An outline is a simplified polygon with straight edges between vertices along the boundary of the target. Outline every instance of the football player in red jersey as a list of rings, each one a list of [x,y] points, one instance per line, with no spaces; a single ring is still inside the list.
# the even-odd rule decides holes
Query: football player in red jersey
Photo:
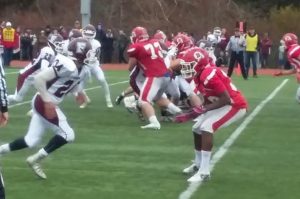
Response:
[[[299,86],[296,93],[296,99],[300,104],[300,46],[298,43],[298,38],[295,34],[291,33],[286,33],[282,38],[283,44],[284,42],[285,49],[287,53],[287,58],[290,63],[294,68],[289,70],[281,71],[277,73],[273,74],[276,76],[288,75],[295,74],[296,72],[297,81],[299,85]]]
[[[205,98],[204,103],[200,106],[196,106],[189,112],[178,115],[175,119],[176,122],[184,122],[196,118],[196,122],[193,126],[192,130],[194,135],[195,153],[195,163],[183,170],[184,173],[191,173],[195,171],[195,169],[199,169],[195,175],[188,179],[189,182],[198,182],[208,180],[210,177],[210,170],[209,166],[213,144],[213,135],[219,128],[227,126],[241,118],[246,114],[247,102],[240,92],[232,83],[229,77],[219,68],[210,65],[208,53],[203,49],[196,47],[190,49],[182,56],[181,67],[182,67],[181,72],[187,77],[193,77],[197,88]]]
[[[158,106],[167,108],[169,112],[176,114],[182,111],[172,103],[165,97],[163,97],[165,89],[166,89],[171,79],[171,75],[169,71],[164,62],[163,56],[161,48],[159,41],[154,39],[150,39],[147,30],[143,27],[137,27],[132,30],[131,37],[132,44],[129,47],[127,51],[129,58],[129,68],[130,72],[136,65],[144,72],[145,79],[144,83],[140,92],[139,101],[138,103],[141,108],[144,115],[149,121],[149,124],[141,127],[142,128],[160,129],[160,124],[156,117],[154,107],[153,109],[152,103],[155,101],[160,105]]]
[[[178,51],[177,51],[175,59],[172,60],[170,64],[169,70],[173,71],[173,74],[176,74],[175,81],[177,84],[180,90],[186,94],[192,106],[196,106],[201,104],[201,102],[194,91],[190,83],[193,79],[185,79],[183,75],[185,75],[180,73],[181,64],[180,66],[181,58],[184,54],[185,54],[187,50],[193,47],[193,43],[191,39],[187,35],[180,33],[173,38],[173,45],[177,46]]]

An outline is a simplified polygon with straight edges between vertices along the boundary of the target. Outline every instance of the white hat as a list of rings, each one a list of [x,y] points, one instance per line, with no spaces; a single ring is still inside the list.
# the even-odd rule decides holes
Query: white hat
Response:
[[[6,22],[6,26],[10,26],[11,27],[12,26],[11,22],[7,21],[9,22]]]

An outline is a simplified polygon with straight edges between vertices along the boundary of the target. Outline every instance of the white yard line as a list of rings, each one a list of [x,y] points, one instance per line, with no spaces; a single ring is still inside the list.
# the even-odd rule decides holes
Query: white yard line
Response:
[[[10,72],[4,74],[6,75],[17,74],[20,72],[18,71],[14,72]]]
[[[11,108],[19,106],[30,103],[31,101],[32,100],[28,101],[27,101],[15,104],[8,107],[9,108]],[[112,86],[122,84],[130,82],[128,80],[126,81],[122,81],[109,84],[109,86]],[[101,88],[101,86],[97,86],[95,87],[91,87],[83,90],[88,91],[93,90],[99,88]]]
[[[288,79],[285,79],[279,86],[275,88],[275,89],[267,98],[260,102],[260,104],[252,111],[250,115],[248,115],[245,119],[223,144],[214,154],[211,160],[210,167],[212,172],[215,166],[228,151],[229,149],[239,136],[246,128],[255,117],[263,108],[268,102],[272,100],[288,81]],[[202,182],[198,183],[193,183],[189,184],[189,185],[186,190],[185,190],[179,195],[179,199],[190,199],[197,190],[202,184]]]

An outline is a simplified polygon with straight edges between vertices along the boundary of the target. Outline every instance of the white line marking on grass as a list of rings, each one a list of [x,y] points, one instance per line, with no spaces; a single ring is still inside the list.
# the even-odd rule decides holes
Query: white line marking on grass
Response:
[[[275,96],[282,88],[288,81],[288,79],[285,79],[267,98],[260,102],[260,104],[252,111],[250,115],[247,116],[244,120],[230,136],[226,140],[222,146],[215,152],[211,160],[210,164],[210,168],[211,172],[212,172],[215,166],[227,152],[232,145],[239,136],[245,129],[255,117],[263,108],[268,102],[272,100]],[[179,199],[190,199],[192,196],[202,184],[202,182],[198,182],[200,183],[190,183],[190,184],[185,191],[184,191],[179,195]]]
[[[5,73],[5,75],[18,74],[19,72],[18,70],[17,72],[13,72]]]
[[[26,101],[21,103],[13,104],[15,105],[11,105],[7,108],[11,108],[19,106],[30,103],[32,101],[30,100],[31,101]],[[122,84],[130,82],[127,80],[126,81],[122,81],[109,84],[109,86],[112,86]],[[99,88],[101,88],[101,86],[95,86],[97,87],[93,87],[85,89],[83,90],[87,91],[92,90]]]

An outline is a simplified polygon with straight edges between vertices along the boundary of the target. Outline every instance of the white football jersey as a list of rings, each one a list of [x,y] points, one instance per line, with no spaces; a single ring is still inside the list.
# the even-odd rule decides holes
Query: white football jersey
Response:
[[[42,70],[49,67],[52,63],[53,62],[55,57],[55,53],[52,48],[51,48],[47,46],[43,48],[42,48],[40,52],[38,57],[31,63],[27,65],[24,69],[20,70],[20,74],[27,73],[27,76],[36,74],[37,73],[41,70]]]
[[[70,42],[70,41],[68,38],[66,41],[65,39],[62,43],[63,53],[62,54],[66,56],[68,56],[68,46]]]
[[[58,54],[55,58],[54,62],[53,62],[52,66],[56,74],[56,77],[52,80],[48,82],[47,83],[47,89],[48,93],[51,97],[51,101],[55,104],[58,104],[63,100],[64,96],[77,87],[80,82],[87,78],[88,72],[88,68],[84,65],[80,71],[79,71],[74,62],[74,61],[67,57],[63,55]]]
[[[91,66],[95,66],[99,67],[100,63],[100,60],[99,60],[101,49],[101,45],[99,41],[95,39],[91,39],[93,40],[88,40],[92,46],[92,50],[94,55],[96,56],[97,60],[91,61],[90,61],[89,65]]]
[[[207,41],[211,42],[213,44],[211,45],[215,45],[218,44],[221,40],[221,38],[213,34],[209,34],[207,37]]]

